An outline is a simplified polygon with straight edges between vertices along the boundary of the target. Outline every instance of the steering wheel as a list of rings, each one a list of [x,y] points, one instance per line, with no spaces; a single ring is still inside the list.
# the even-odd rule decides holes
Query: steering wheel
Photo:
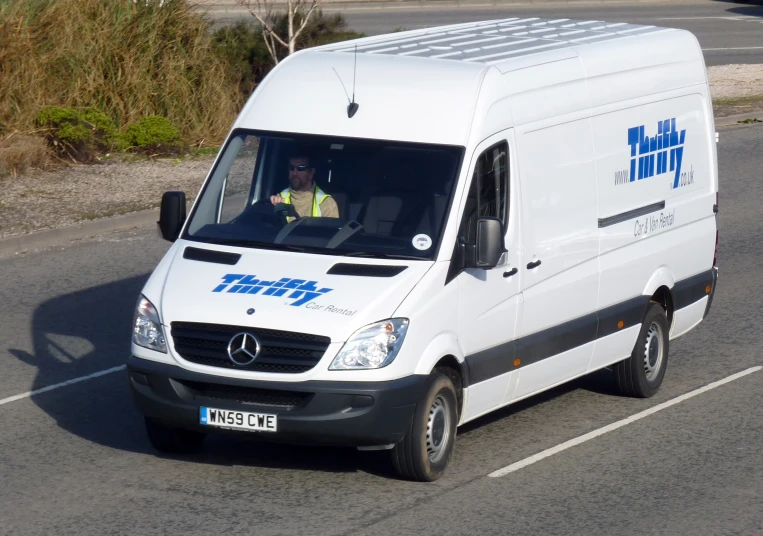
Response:
[[[295,208],[292,204],[279,203],[274,206],[274,212],[280,215],[285,219],[289,217],[299,219],[300,217]]]
[[[287,222],[285,215],[281,211],[277,210],[278,206],[273,206],[268,198],[256,201],[254,204],[249,205],[237,216],[230,221],[230,223],[241,225],[264,225],[279,228],[283,227]],[[294,210],[293,205],[290,209]]]

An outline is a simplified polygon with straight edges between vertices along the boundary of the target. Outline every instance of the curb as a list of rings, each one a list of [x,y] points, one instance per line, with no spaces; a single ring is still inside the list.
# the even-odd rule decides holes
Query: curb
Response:
[[[0,240],[0,257],[27,251],[70,243],[94,238],[105,233],[122,231],[155,225],[159,218],[159,209],[157,208],[127,214],[88,221],[65,227],[19,235]],[[739,121],[756,118],[763,120],[763,112],[733,115],[716,119],[715,127],[737,126]],[[191,205],[187,206],[189,213]]]
[[[737,126],[739,123],[739,121],[743,121],[749,119],[758,119],[763,121],[763,111],[759,112],[740,114],[732,115],[724,117],[716,118],[715,123],[715,127]]]
[[[0,239],[0,256],[25,252],[31,250],[66,244],[77,241],[86,240],[105,233],[145,227],[155,223],[159,218],[159,209],[157,208],[127,214],[87,221],[64,227],[14,236],[4,239]]]

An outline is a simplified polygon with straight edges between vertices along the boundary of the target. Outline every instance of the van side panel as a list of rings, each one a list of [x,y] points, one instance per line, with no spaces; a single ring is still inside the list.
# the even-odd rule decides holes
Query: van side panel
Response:
[[[518,336],[523,343],[517,345],[516,355],[529,370],[521,369],[515,398],[543,389],[584,372],[590,361],[597,329],[596,310],[599,283],[598,234],[595,215],[597,208],[592,130],[590,119],[586,117],[540,129],[522,132],[518,139],[522,205],[523,262],[521,267],[524,303]],[[564,366],[540,364],[557,360],[551,356],[564,353]],[[541,341],[532,335],[542,331]]]
[[[518,139],[522,205],[523,265],[523,289],[525,300],[519,336],[533,333],[595,311],[598,286],[598,232],[594,215],[597,209],[593,144],[590,119],[586,118],[530,132],[524,132]],[[533,261],[542,261],[538,268],[529,268],[525,265]]]
[[[711,192],[712,173],[711,160],[707,150],[706,137],[709,130],[703,97],[697,93],[593,116],[593,122],[599,201],[599,219],[611,219],[637,209],[664,202],[669,206],[693,200]],[[603,246],[602,252],[621,244],[607,231],[615,225],[603,225],[602,235],[606,242]],[[638,231],[642,234],[653,232],[651,226]],[[666,225],[672,227],[676,222]]]
[[[593,120],[599,205],[598,211],[600,240],[601,282],[598,308],[603,308],[653,290],[647,288],[648,281],[662,278],[676,283],[711,268],[714,250],[716,225],[712,207],[715,200],[715,170],[712,152],[708,150],[708,138],[711,134],[701,86],[695,93],[594,115]]]

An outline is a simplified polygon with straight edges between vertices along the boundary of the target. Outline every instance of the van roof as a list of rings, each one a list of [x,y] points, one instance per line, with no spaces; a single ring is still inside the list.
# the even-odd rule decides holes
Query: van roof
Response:
[[[302,50],[279,63],[256,89],[233,127],[265,131],[393,140],[421,143],[466,146],[473,135],[479,139],[504,129],[688,87],[707,83],[704,59],[696,37],[684,30],[630,24],[562,19],[514,18],[439,27],[371,37]],[[361,108],[350,119],[347,107],[353,95]]]
[[[495,65],[531,55],[536,56],[537,63],[542,63],[547,52],[584,46],[596,43],[609,42],[660,32],[676,31],[670,28],[622,23],[612,23],[595,20],[547,19],[535,17],[525,18],[511,18],[437,27],[359,39],[318,47],[312,50],[344,52],[381,55],[426,58],[434,60],[447,60],[488,65]]]

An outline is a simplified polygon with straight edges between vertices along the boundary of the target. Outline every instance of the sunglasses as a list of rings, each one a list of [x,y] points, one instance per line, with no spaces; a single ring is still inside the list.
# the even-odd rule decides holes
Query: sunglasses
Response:
[[[288,165],[288,170],[290,171],[294,171],[294,170],[302,172],[308,169],[310,169],[310,167],[306,165],[298,165],[296,166],[292,165]]]

